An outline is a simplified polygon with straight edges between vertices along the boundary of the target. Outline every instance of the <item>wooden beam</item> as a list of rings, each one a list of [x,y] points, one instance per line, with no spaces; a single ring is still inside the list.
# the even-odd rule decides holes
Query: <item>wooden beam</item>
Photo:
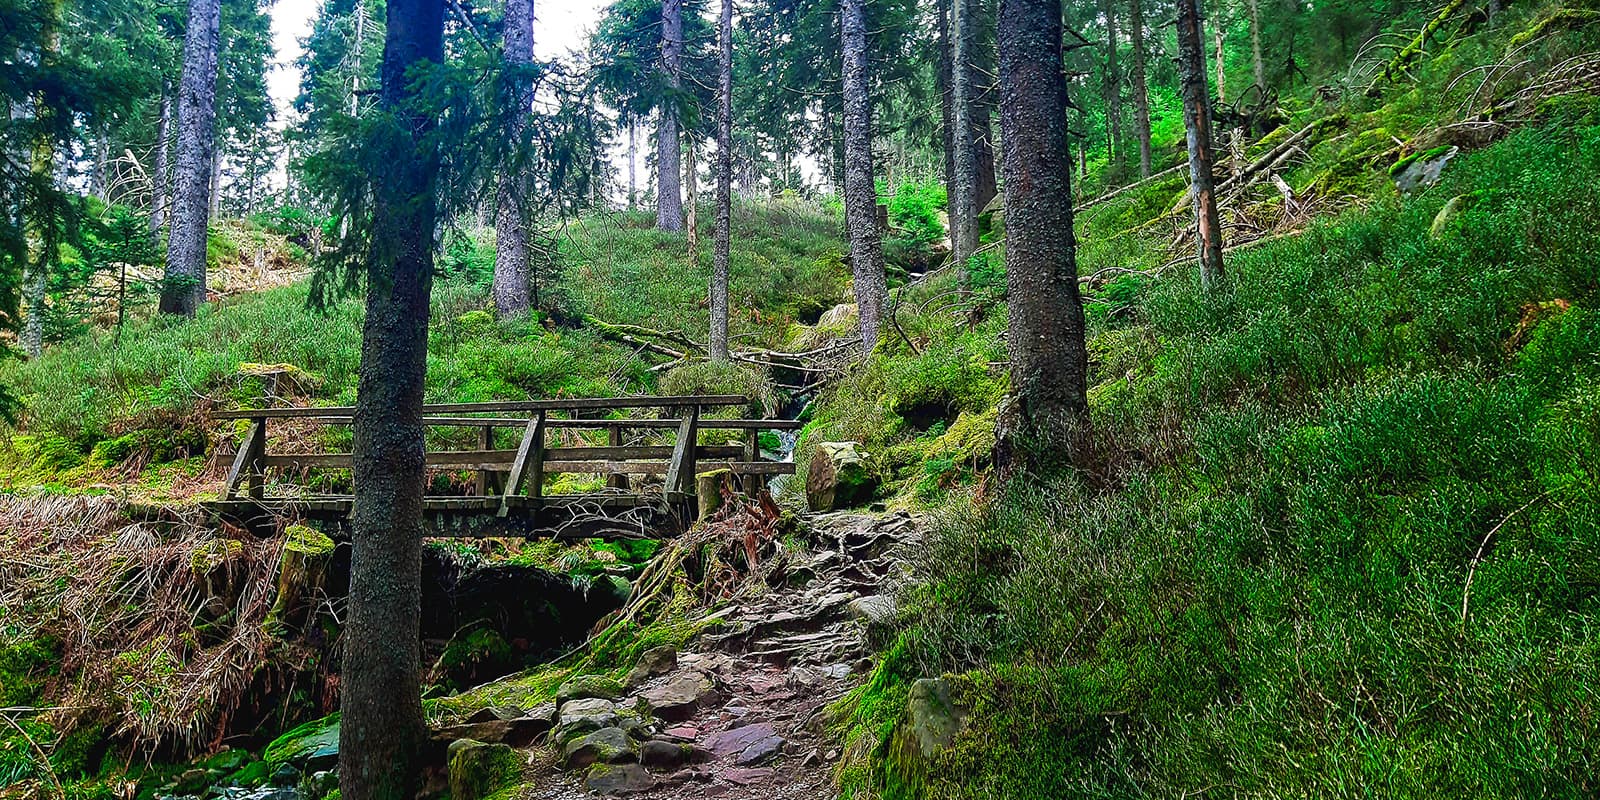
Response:
[[[479,403],[436,404],[424,405],[423,414],[492,413],[506,412],[569,411],[604,409],[714,407],[739,406],[748,402],[743,395],[705,395],[701,396],[646,396],[552,400],[506,401]],[[218,420],[233,419],[350,416],[354,416],[354,406],[338,407],[309,407],[212,412],[211,417]]]
[[[664,491],[669,495],[676,493],[683,494],[693,494],[695,482],[695,454],[698,432],[697,426],[699,406],[684,407],[680,417],[676,441],[666,473]]]
[[[263,493],[262,482],[263,452],[265,448],[265,419],[255,418],[252,422],[241,443],[227,478],[222,499],[229,500],[234,499],[242,482],[249,481],[248,491],[251,497],[259,500]]]
[[[610,419],[546,419],[546,429],[611,430],[650,429],[675,429],[679,424],[678,419],[650,419],[632,418]],[[526,417],[433,416],[422,419],[425,426],[442,427],[466,427],[523,428],[527,421]],[[807,424],[799,420],[776,419],[766,420],[740,419],[702,419],[699,424],[700,429],[735,430],[800,430]],[[353,416],[336,415],[300,415],[301,418],[329,425],[353,425]],[[217,412],[228,416],[213,416],[214,419],[236,418],[233,412]]]
[[[660,461],[613,461],[593,460],[589,461],[547,461],[544,466],[547,472],[565,474],[599,474],[604,475],[627,474],[668,474],[672,464]],[[794,474],[794,464],[790,462],[715,460],[702,461],[696,460],[696,470],[701,472],[713,469],[729,469],[740,475]]]
[[[627,476],[619,471],[607,470],[606,488],[618,490],[626,490],[630,487]],[[610,427],[608,434],[608,440],[610,445],[614,447],[621,447],[624,441],[622,427]]]
[[[522,440],[512,465],[497,515],[504,518],[509,512],[511,499],[521,493],[522,485],[528,475],[530,466],[538,482],[542,483],[543,473],[542,464],[545,415],[542,410],[527,422]]]
[[[548,448],[543,451],[546,458],[569,461],[651,459],[666,460],[674,454],[675,446],[632,446],[628,447],[590,447]],[[438,451],[424,454],[426,466],[435,468],[501,471],[516,460],[519,450],[472,450],[468,451]],[[293,469],[315,467],[350,468],[353,462],[351,453],[313,453],[304,454],[264,456],[265,466]],[[704,445],[697,448],[697,457],[716,458],[736,458],[743,455],[743,448],[732,445]],[[561,471],[547,468],[548,473]]]

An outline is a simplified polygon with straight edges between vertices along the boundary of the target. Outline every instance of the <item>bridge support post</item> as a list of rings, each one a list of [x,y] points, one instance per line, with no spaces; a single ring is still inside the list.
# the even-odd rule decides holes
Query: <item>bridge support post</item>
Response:
[[[696,487],[696,452],[697,448],[699,405],[691,405],[682,408],[676,441],[664,484],[665,499],[670,503],[695,500]]]
[[[264,496],[264,458],[266,439],[266,418],[252,418],[250,427],[241,443],[225,485],[222,499],[229,500],[237,498],[241,484],[245,487],[246,495],[252,500],[261,500]]]
[[[532,479],[531,493],[536,506],[542,494],[544,447],[545,411],[540,410],[528,421],[508,478],[497,515],[502,518],[509,516],[511,499],[521,494],[524,481]]]

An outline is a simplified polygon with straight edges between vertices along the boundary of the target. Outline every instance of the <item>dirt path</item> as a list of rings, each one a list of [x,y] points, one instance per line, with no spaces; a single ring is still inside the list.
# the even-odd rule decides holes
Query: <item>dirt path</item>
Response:
[[[536,769],[543,773],[525,797],[541,800],[575,800],[599,795],[682,800],[705,798],[819,799],[833,797],[831,775],[839,754],[821,729],[825,708],[862,682],[870,665],[863,642],[869,624],[893,614],[892,589],[905,548],[918,539],[918,526],[910,515],[828,514],[809,519],[815,551],[786,577],[786,587],[738,602],[721,613],[729,622],[676,656],[676,664],[633,690],[651,709],[649,715],[629,722],[630,709],[643,707],[632,696],[614,704],[622,723],[606,716],[605,701],[569,701],[560,708],[561,725],[578,727],[587,713],[630,729],[626,739],[603,730],[558,750],[552,746],[538,751]],[[604,736],[611,735],[621,747],[605,747]]]

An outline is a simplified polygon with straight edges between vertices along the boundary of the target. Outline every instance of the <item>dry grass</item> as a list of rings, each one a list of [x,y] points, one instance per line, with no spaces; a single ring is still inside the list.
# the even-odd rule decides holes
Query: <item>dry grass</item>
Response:
[[[110,736],[133,749],[200,752],[217,746],[267,655],[270,638],[262,626],[272,605],[282,538],[235,537],[206,525],[195,512],[177,511],[158,521],[133,521],[122,502],[105,496],[0,496],[0,605],[19,611],[14,620],[26,634],[60,642],[61,670],[47,690],[59,707],[51,721],[61,730],[102,723]],[[278,648],[273,658],[294,658],[293,648]]]

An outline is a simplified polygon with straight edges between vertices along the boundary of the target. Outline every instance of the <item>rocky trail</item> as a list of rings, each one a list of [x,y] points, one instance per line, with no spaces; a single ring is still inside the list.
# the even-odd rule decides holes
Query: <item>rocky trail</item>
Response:
[[[789,571],[784,587],[736,602],[716,613],[725,623],[678,654],[667,648],[647,652],[624,685],[632,684],[619,698],[585,697],[581,685],[564,691],[559,706],[546,709],[553,727],[540,746],[528,751],[535,777],[519,796],[533,800],[575,800],[596,795],[652,798],[821,798],[831,796],[832,765],[840,755],[824,731],[826,707],[862,682],[870,668],[865,646],[870,629],[893,615],[893,589],[906,547],[917,541],[918,525],[910,515],[828,514],[810,518],[814,552]],[[472,745],[453,744],[457,775],[461,752]]]

